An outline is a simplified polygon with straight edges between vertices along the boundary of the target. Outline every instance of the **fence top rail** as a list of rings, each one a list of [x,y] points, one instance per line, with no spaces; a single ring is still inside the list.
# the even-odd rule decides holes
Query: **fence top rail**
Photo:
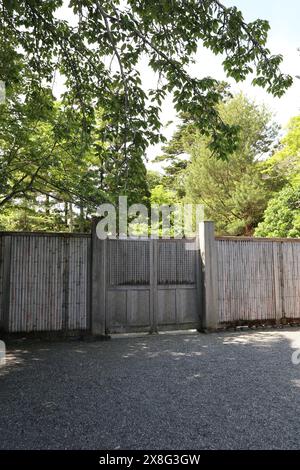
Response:
[[[195,241],[197,237],[175,238],[171,237],[169,238],[165,238],[159,237],[161,238],[141,237],[126,237],[128,238],[122,237],[118,237],[120,238],[109,238],[106,240],[114,242],[123,241],[125,242],[136,241],[150,242],[153,241],[163,242],[165,241],[176,242],[180,242],[185,243],[183,242],[191,243]]]
[[[293,237],[287,238],[274,238],[254,237],[250,237],[240,236],[242,237],[234,236],[217,236],[216,235],[215,240],[220,241],[236,241],[243,242],[241,241],[258,242],[292,242],[300,243],[300,238],[291,238]]]
[[[11,231],[0,231],[0,237],[13,236],[13,237],[20,236],[45,237],[49,237],[68,238],[88,238],[92,237],[90,233],[81,233],[59,232],[31,232]]]
[[[0,237],[11,236],[16,237],[14,236],[18,236],[49,237],[54,237],[73,238],[71,237],[78,238],[89,238],[93,235],[90,233],[81,233],[59,232],[39,232],[17,231],[0,231]],[[167,241],[174,242],[183,242],[192,243],[197,239],[194,237],[172,238],[166,238],[136,237],[119,237],[117,238],[108,238],[107,241],[149,241],[156,240],[159,242]]]

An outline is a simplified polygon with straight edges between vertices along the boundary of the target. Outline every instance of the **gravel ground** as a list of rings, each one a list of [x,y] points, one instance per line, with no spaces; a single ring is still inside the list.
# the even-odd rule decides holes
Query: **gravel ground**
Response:
[[[293,365],[290,358],[294,348],[300,347],[300,329],[291,328],[283,330],[253,331],[237,333],[217,333],[208,335],[192,333],[119,338],[104,342],[69,341],[65,342],[21,341],[10,343],[7,365],[0,368],[0,449],[296,449],[300,447],[300,365]]]

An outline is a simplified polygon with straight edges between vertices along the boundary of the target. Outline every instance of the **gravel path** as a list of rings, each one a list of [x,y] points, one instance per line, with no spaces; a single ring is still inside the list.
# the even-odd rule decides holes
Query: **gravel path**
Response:
[[[192,333],[120,338],[105,342],[70,341],[66,342],[20,341],[10,344],[7,365],[0,368],[0,449],[256,449],[300,449],[300,365],[292,365],[291,358],[292,349],[300,346],[300,329],[291,328],[286,330],[255,331],[236,333],[217,333],[208,335]]]

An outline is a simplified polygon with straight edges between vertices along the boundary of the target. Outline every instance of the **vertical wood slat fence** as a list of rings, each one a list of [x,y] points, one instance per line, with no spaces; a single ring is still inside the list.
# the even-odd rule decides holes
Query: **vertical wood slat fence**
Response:
[[[13,333],[21,332],[48,331],[64,332],[83,331],[95,333],[105,332],[105,307],[114,323],[114,329],[122,331],[131,325],[136,329],[139,323],[143,329],[142,313],[146,304],[144,297],[149,297],[149,313],[153,307],[151,303],[156,302],[158,328],[179,327],[188,314],[199,309],[194,303],[196,273],[192,270],[194,253],[183,253],[183,240],[164,241],[160,239],[155,249],[157,253],[157,267],[154,278],[148,265],[151,243],[143,242],[134,243],[115,240],[107,243],[107,255],[110,263],[104,262],[103,251],[95,249],[95,235],[23,233],[1,232],[0,237],[0,329]],[[203,307],[201,311],[203,328],[214,328],[223,323],[258,321],[280,321],[284,318],[295,320],[300,318],[300,239],[269,239],[226,237],[214,237],[212,222],[205,222],[199,230],[200,255],[196,264],[201,272],[201,288],[196,295]],[[125,316],[122,320],[122,305],[127,305]],[[156,284],[156,292],[151,292]]]
[[[90,290],[90,251],[91,239],[90,235],[64,234],[15,233],[0,233],[0,326],[9,332],[57,331],[86,330],[90,327],[89,314]]]
[[[300,239],[270,239],[222,237],[217,237],[216,242],[218,265],[218,288],[219,322],[249,321],[279,321],[284,318],[291,319],[300,319]]]
[[[67,234],[19,233],[1,232],[0,237],[0,329],[10,333],[90,331],[95,334],[105,334],[110,331],[114,332],[156,330],[156,322],[161,329],[200,326],[200,311],[198,314],[197,301],[198,295],[196,273],[197,257],[195,251],[185,251],[186,240],[159,240],[157,247],[156,261],[154,262],[156,282],[153,278],[153,251],[154,241],[122,240],[95,241],[91,235]],[[101,258],[104,246],[108,248],[104,265]],[[152,308],[157,318],[153,321]],[[155,287],[155,299],[152,295]],[[101,329],[97,328],[97,323],[101,325]],[[96,250],[100,246],[100,254]]]

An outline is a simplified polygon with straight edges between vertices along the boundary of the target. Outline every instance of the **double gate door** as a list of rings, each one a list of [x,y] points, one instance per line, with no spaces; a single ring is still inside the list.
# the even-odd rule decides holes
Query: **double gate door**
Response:
[[[106,333],[117,333],[147,331],[154,332],[161,330],[200,328],[202,304],[201,291],[201,275],[199,251],[195,249],[195,240],[177,239],[144,239],[129,239],[123,240],[105,240],[106,245],[104,262],[105,266],[105,295],[104,304]]]

